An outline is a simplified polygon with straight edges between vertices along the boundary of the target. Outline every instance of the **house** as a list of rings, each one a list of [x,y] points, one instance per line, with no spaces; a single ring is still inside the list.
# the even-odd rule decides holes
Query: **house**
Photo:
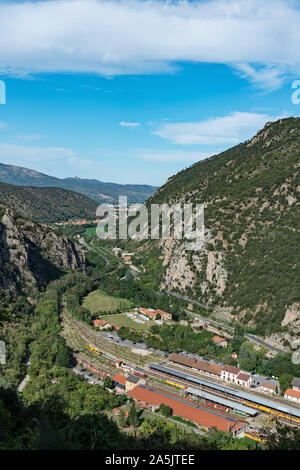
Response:
[[[203,373],[211,376],[216,378],[220,378],[222,369],[221,366],[216,365],[206,361],[201,361],[191,357],[175,353],[173,353],[169,356],[168,360],[178,364],[183,365],[187,367],[190,367]]]
[[[252,384],[252,376],[246,373],[242,372],[241,372],[237,375],[235,383],[238,385],[240,385],[246,388],[250,388]]]
[[[126,393],[130,392],[132,389],[138,385],[145,384],[145,382],[141,377],[134,375],[129,375],[126,379]]]
[[[297,403],[300,403],[300,392],[292,389],[288,389],[285,391],[284,398],[286,398],[288,400],[293,401]]]
[[[121,248],[115,247],[113,248],[112,249],[112,250],[115,256],[119,256],[120,252],[122,251]]]
[[[222,368],[221,375],[222,380],[224,380],[228,382],[231,382],[236,383],[236,381],[238,374],[242,371],[237,367],[228,365],[224,365]]]
[[[120,328],[121,327],[116,325],[112,323],[109,325],[114,328],[114,329],[118,331]]]
[[[172,315],[169,313],[163,311],[159,309],[156,309],[155,312],[157,315],[161,315],[159,316],[164,320],[172,320]]]
[[[197,370],[205,374],[215,378],[219,378],[221,377],[222,367],[215,364],[213,364],[209,362],[197,360],[196,362],[196,366]]]
[[[133,253],[122,252],[121,256],[125,264],[130,264],[132,263],[131,258],[133,255]]]
[[[121,360],[116,360],[116,367],[118,368],[122,366],[123,365],[123,361]]]
[[[226,339],[218,336],[214,336],[212,339],[213,342],[217,345],[223,347],[227,347],[228,343]]]
[[[100,328],[98,329],[103,330],[111,328],[112,325],[107,322],[104,320],[99,319],[95,319],[93,322],[95,327]]]
[[[156,319],[157,314],[154,309],[146,308],[141,307],[140,309],[139,307],[139,312],[143,315],[145,315],[154,320]]]
[[[267,393],[273,393],[276,391],[276,387],[279,392],[280,388],[280,384],[279,381],[275,379],[271,379],[265,376],[260,375],[255,373],[252,377],[253,383],[254,386],[258,387],[260,391]]]
[[[125,393],[126,389],[126,376],[125,376],[121,374],[117,374],[113,377],[112,381],[115,388],[118,393]]]
[[[293,390],[300,392],[300,378],[296,377],[294,377],[291,383],[292,389]]]
[[[259,389],[261,392],[266,393],[272,394],[276,393],[276,389],[278,389],[278,388],[275,384],[268,382],[264,382],[260,385]]]

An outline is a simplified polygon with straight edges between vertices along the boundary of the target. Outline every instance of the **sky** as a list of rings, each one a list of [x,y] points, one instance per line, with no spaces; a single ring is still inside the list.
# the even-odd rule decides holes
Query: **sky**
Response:
[[[6,89],[5,104],[0,104],[0,162],[29,168],[58,177],[75,176],[119,183],[162,185],[170,176],[198,161],[231,147],[251,137],[268,122],[284,117],[300,115],[300,0],[236,0],[182,1],[114,0],[0,1],[0,88],[0,103],[3,103],[3,82]]]

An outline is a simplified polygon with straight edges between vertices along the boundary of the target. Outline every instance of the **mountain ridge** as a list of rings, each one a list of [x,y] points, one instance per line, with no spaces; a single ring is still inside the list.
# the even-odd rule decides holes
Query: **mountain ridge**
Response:
[[[5,183],[0,183],[0,203],[9,207],[22,216],[40,222],[51,223],[68,220],[73,218],[90,219],[95,219],[96,213],[97,203],[81,194],[72,191],[54,187],[42,187],[16,186]]]
[[[152,245],[160,248],[161,263],[160,272],[152,274],[154,279],[161,279],[159,288],[181,293],[216,308],[221,307],[228,321],[238,320],[263,335],[275,335],[280,332],[282,339],[289,343],[296,331],[300,332],[300,298],[298,281],[300,277],[299,238],[300,222],[300,118],[289,118],[269,123],[251,139],[208,159],[199,162],[173,176],[148,200],[146,204],[205,203],[205,248],[199,252],[189,252],[185,250],[182,240],[171,239],[145,242],[145,249],[156,252]],[[148,269],[152,269],[150,262]]]
[[[127,196],[129,203],[142,203],[153,194],[157,187],[149,185],[120,184],[116,183],[104,182],[94,179],[84,179],[77,177],[58,178],[34,170],[19,166],[0,163],[0,181],[17,186],[50,187],[57,187],[77,192],[99,203],[107,202],[116,203],[119,196]]]

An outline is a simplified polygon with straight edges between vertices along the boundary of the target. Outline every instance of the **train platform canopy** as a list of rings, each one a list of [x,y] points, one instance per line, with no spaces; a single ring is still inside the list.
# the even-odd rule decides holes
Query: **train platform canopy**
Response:
[[[289,405],[284,405],[275,401],[265,398],[263,398],[257,395],[238,390],[232,389],[228,387],[204,380],[191,375],[173,369],[167,368],[159,364],[149,363],[148,366],[151,369],[157,370],[170,376],[177,377],[184,380],[203,386],[226,393],[233,396],[236,396],[247,401],[281,412],[300,418],[300,409],[292,407]]]
[[[225,406],[233,410],[246,414],[250,416],[254,416],[258,413],[257,410],[236,402],[232,400],[229,400],[219,396],[197,389],[190,387],[186,388],[186,392],[194,395],[211,401]]]

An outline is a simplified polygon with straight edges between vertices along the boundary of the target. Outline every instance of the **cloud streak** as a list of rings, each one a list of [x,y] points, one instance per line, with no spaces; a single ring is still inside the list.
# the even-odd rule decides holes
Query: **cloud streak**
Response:
[[[300,38],[300,12],[293,0],[213,0],[202,2],[171,2],[127,0],[56,0],[48,1],[2,4],[0,8],[0,73],[24,78],[39,73],[94,73],[105,76],[124,74],[171,73],[176,70],[178,62],[186,61],[224,63],[236,68],[243,76],[259,87],[280,87],[285,71],[300,70],[300,50],[298,46]],[[259,71],[254,64],[260,64]]]
[[[168,123],[162,125],[152,133],[164,139],[168,140],[175,144],[185,145],[226,146],[231,146],[239,143],[249,138],[265,125],[269,121],[274,121],[281,117],[287,117],[283,114],[282,116],[271,116],[266,114],[242,112],[233,112],[227,116],[211,118],[207,120],[198,122],[190,122]]]
[[[136,128],[140,127],[140,123],[136,122],[131,122],[121,121],[119,126],[132,128]]]

